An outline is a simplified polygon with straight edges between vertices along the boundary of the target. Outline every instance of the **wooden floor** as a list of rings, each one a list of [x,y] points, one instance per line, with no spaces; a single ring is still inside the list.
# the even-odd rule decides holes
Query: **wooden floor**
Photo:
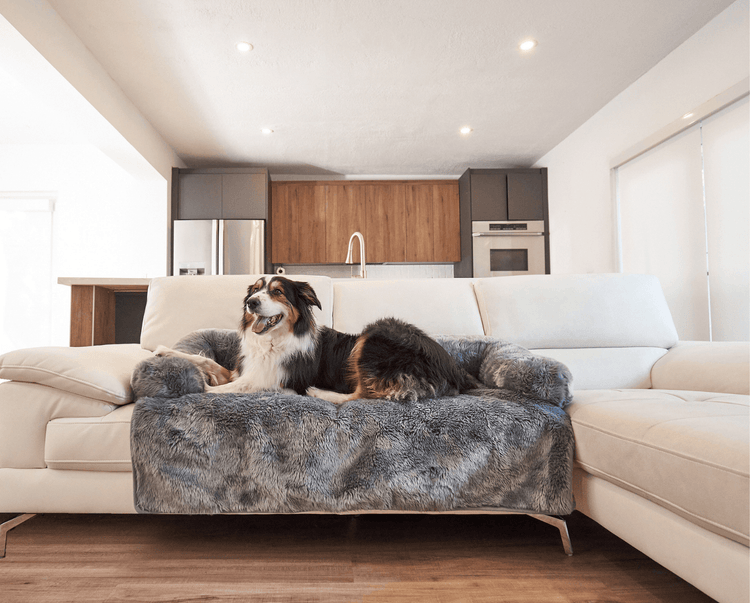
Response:
[[[705,603],[712,600],[577,512],[568,520],[575,556],[564,555],[557,529],[524,516],[423,516],[413,515],[309,516],[228,516],[198,517],[170,516],[40,515],[9,532],[7,558],[0,560],[0,602],[135,602],[251,601],[304,603],[375,602],[601,602]],[[0,522],[12,517],[0,514]]]

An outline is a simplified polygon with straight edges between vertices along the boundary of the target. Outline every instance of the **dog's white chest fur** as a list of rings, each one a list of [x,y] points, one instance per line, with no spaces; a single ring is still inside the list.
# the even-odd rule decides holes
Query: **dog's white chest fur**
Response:
[[[283,363],[294,353],[313,351],[315,341],[313,337],[308,335],[301,338],[289,336],[279,338],[272,336],[258,336],[247,331],[242,340],[242,369],[241,374],[233,384],[237,388],[233,391],[252,392],[266,390],[276,390],[283,389],[289,375]]]

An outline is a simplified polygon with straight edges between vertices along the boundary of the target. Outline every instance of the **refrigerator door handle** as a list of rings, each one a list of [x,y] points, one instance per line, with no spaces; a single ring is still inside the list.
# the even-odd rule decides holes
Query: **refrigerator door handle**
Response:
[[[226,241],[225,240],[225,223],[223,219],[221,220],[217,220],[218,226],[217,260],[218,268],[217,274],[221,275],[225,274],[225,257],[224,259]]]
[[[220,244],[219,231],[219,220],[211,220],[211,234],[212,238],[211,245],[211,274],[222,274],[219,270],[219,248]]]

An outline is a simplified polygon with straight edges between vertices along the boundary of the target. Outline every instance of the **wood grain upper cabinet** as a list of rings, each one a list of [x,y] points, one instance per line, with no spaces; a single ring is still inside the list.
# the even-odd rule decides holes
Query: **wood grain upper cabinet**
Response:
[[[303,264],[308,263],[326,263],[326,207],[325,188],[312,183],[274,183],[272,185],[272,235],[271,258],[273,263]]]
[[[349,184],[330,184],[325,186],[326,192],[326,263],[344,264],[346,258],[349,240],[353,232],[362,232],[366,245],[368,241],[366,222],[366,199],[367,187],[353,183]],[[355,241],[353,247],[353,254],[352,258],[354,262],[360,262],[359,242]],[[365,251],[366,261],[373,261],[368,255],[367,245]]]
[[[365,205],[366,215],[366,260],[373,263],[396,262],[406,262],[407,221],[406,216],[406,194],[407,186],[399,183],[379,183],[366,185],[366,201]]]
[[[456,262],[460,257],[458,182],[412,182],[390,181],[384,182],[276,182],[272,184],[272,226],[272,263],[320,263],[343,264],[346,258],[348,242],[353,232],[360,231],[365,239],[366,262],[371,263],[398,262]],[[353,262],[359,262],[359,245],[356,240],[353,249]]]
[[[415,183],[408,186],[406,193],[406,221],[407,227],[406,262],[455,262],[460,260],[460,232],[458,190],[457,183]]]
[[[178,194],[176,219],[267,219],[267,207],[269,180],[267,171],[262,169],[229,168],[225,170],[216,169],[204,170],[179,170]]]

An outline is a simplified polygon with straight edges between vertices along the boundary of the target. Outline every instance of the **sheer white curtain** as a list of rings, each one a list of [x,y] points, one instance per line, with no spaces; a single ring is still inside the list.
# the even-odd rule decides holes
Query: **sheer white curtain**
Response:
[[[29,194],[22,196],[0,193],[0,322],[0,354],[19,348],[51,345],[50,310],[53,283],[52,258],[52,227],[54,200],[51,196]]]
[[[622,271],[654,274],[660,278],[681,340],[750,340],[750,250],[748,246],[750,222],[750,202],[748,168],[750,164],[749,146],[748,101],[745,97],[616,169]]]

